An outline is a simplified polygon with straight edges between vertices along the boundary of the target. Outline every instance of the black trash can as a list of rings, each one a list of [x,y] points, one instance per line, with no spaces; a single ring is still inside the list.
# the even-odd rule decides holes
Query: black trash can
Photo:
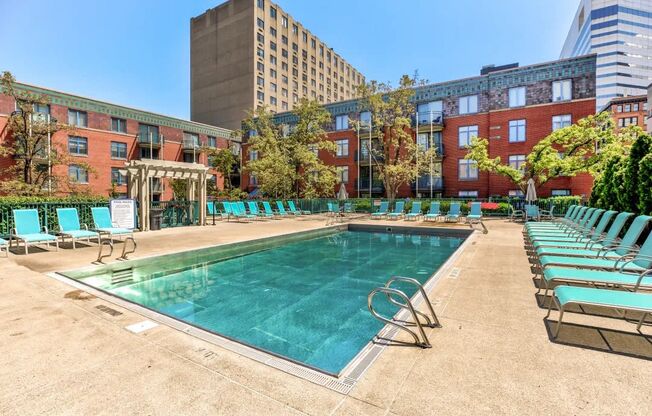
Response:
[[[150,230],[154,231],[155,230],[159,230],[161,229],[162,221],[163,210],[157,209],[152,209],[150,212]]]

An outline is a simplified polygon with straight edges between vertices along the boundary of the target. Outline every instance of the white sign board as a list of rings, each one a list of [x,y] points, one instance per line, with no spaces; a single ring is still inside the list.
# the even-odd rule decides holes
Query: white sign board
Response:
[[[114,227],[130,229],[136,229],[136,201],[132,199],[112,199],[110,202],[111,219]]]

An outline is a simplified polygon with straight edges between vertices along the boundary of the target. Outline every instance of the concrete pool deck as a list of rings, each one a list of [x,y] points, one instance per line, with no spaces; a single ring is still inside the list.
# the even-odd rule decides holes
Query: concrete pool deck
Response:
[[[427,330],[433,349],[388,346],[347,396],[288,374],[163,325],[136,334],[124,328],[144,320],[143,316],[77,290],[42,273],[86,266],[97,256],[97,247],[40,252],[0,259],[0,414],[211,414],[420,415],[443,414],[651,414],[652,406],[649,393],[652,382],[652,338],[636,334],[632,323],[593,315],[567,314],[558,341],[550,341],[548,325],[542,320],[547,311],[540,307],[518,224],[500,220],[488,220],[489,234],[474,233],[473,240],[453,263],[454,272],[442,278],[430,294],[443,327]],[[249,224],[221,223],[215,226],[183,228],[136,234],[139,246],[132,258],[323,227],[326,219],[314,216]]]

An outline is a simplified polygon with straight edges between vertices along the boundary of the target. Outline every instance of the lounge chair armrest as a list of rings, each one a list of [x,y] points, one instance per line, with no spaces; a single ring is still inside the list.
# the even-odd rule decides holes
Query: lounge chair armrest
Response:
[[[42,226],[42,229],[45,234],[49,234],[48,227],[46,226]]]
[[[648,269],[642,272],[641,272],[635,286],[635,290],[639,290],[638,289],[644,277],[652,275],[652,269]]]
[[[89,228],[87,224],[82,224],[82,228],[87,231],[89,230]]]
[[[631,256],[630,254],[622,256],[618,259],[614,265],[614,270],[619,270],[620,272],[624,272],[623,269],[629,264],[636,260],[651,260],[652,262],[652,258],[651,256],[641,255],[639,254],[635,256]],[[618,266],[619,262],[623,262],[619,268]]]

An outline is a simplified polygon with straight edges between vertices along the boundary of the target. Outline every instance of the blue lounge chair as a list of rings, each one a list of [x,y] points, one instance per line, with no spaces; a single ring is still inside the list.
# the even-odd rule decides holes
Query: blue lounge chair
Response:
[[[421,201],[414,201],[412,205],[410,212],[406,214],[405,219],[408,220],[412,219],[416,220],[423,215],[422,211],[421,210]]]
[[[248,220],[249,219],[255,219],[259,218],[255,215],[247,213],[245,207],[244,202],[241,201],[231,202],[231,207],[233,215],[239,220],[242,219]]]
[[[288,214],[286,211],[282,201],[278,200],[276,202],[278,214],[283,217],[286,216],[288,216]]]
[[[9,249],[8,242],[5,240],[1,238],[0,239],[0,252],[3,248],[5,252],[5,256],[8,257],[9,255]]]
[[[46,227],[41,228],[37,209],[19,209],[13,210],[13,214],[15,227],[10,233],[10,245],[13,240],[16,240],[18,246],[21,240],[24,245],[25,254],[28,254],[28,246],[31,244],[45,243],[48,247],[50,243],[54,242],[58,251],[58,240],[56,236],[49,234]]]
[[[221,219],[228,218],[228,214],[223,211],[218,210],[216,204],[219,202],[215,201],[210,201],[208,202],[207,203],[207,216],[213,218],[217,218]]]
[[[647,316],[652,314],[652,294],[646,293],[621,291],[583,287],[565,286],[559,286],[554,289],[554,294],[550,303],[546,320],[549,316],[553,302],[556,304],[559,311],[559,316],[556,328],[553,334],[553,339],[558,336],[565,310],[568,305],[593,306],[605,307],[616,310],[640,312],[642,315],[636,327],[637,331],[640,331],[641,326]]]
[[[99,233],[89,230],[86,224],[81,225],[79,219],[77,208],[57,208],[56,210],[59,227],[59,233],[62,237],[62,242],[64,242],[66,238],[71,238],[73,249],[76,249],[76,240],[82,239],[90,242],[91,239],[97,239],[99,245]]]
[[[567,212],[567,216],[557,221],[553,221],[533,223],[526,223],[524,228],[528,231],[535,230],[564,229],[568,227],[572,227],[578,225],[585,215],[586,211],[590,208],[577,206],[569,212]]]
[[[286,211],[286,213],[291,214],[294,216],[301,216],[302,214],[302,212],[301,211],[296,209],[296,207],[292,201],[287,201],[287,204],[288,208]],[[292,202],[292,204],[289,203]]]
[[[598,251],[596,255],[591,257],[558,256],[554,255],[546,255],[539,257],[539,262],[544,275],[547,268],[552,267],[571,267],[614,270],[618,270],[616,269],[639,272],[649,267],[648,262],[644,257],[649,257],[652,262],[652,233],[649,234],[643,246],[639,250],[635,244],[642,232],[646,228],[652,217],[643,215],[637,217],[629,228],[623,239],[619,242],[617,247],[611,247]]]
[[[440,211],[440,202],[436,201],[431,201],[430,207],[428,213],[425,214],[424,219],[426,221],[433,219],[436,221],[440,218],[442,217],[442,215]]]
[[[515,208],[511,203],[508,206],[508,213],[510,221],[514,222],[518,219],[523,220],[525,215],[525,213],[523,210]]]
[[[466,217],[466,221],[472,229],[474,224],[480,224],[483,229],[483,233],[487,235],[488,231],[482,220],[482,207],[481,202],[472,202],[471,205],[469,214]]]
[[[302,210],[297,208],[294,202],[295,201],[290,200],[288,202],[287,200],[288,206],[291,212],[295,213],[296,212],[300,214],[298,215],[311,215],[311,211],[307,210]]]
[[[266,216],[274,218],[278,218],[278,214],[272,210],[271,206],[268,201],[263,201],[263,206]]]
[[[532,242],[538,240],[547,240],[554,239],[558,237],[579,237],[587,235],[591,232],[593,227],[604,210],[595,208],[591,208],[585,211],[586,214],[583,217],[578,223],[574,223],[562,226],[559,228],[533,229],[527,230],[527,238]]]
[[[538,206],[533,204],[529,204],[525,206],[525,220],[526,222],[532,219],[537,221],[538,223],[541,219],[541,214]]]
[[[445,217],[445,221],[449,222],[448,221],[452,220],[456,222],[459,221],[460,216],[460,212],[461,206],[459,202],[451,202],[449,210]]]
[[[393,212],[387,214],[387,218],[390,219],[398,219],[404,216],[405,215],[404,210],[405,201],[397,201]]]
[[[248,205],[250,213],[257,216],[265,218],[266,217],[272,217],[275,215],[272,213],[260,212],[257,202],[253,201],[248,201]]]
[[[562,241],[542,241],[536,242],[534,246],[537,256],[546,255],[565,255],[566,252],[569,255],[583,255],[581,252],[588,250],[590,251],[599,250],[606,246],[602,243],[607,240],[607,246],[612,244],[618,236],[613,234],[615,232],[610,229],[610,233],[604,234],[607,225],[615,215],[617,211],[607,211],[602,216],[601,220],[592,232],[585,237],[575,239],[575,241],[571,241],[572,237],[567,241],[568,237],[562,237]],[[626,213],[621,218],[617,217],[612,226],[616,224],[616,228],[622,228],[618,223],[623,222],[632,214]]]
[[[345,202],[344,204],[343,211],[345,214],[350,213],[355,213],[355,211],[351,202]]]
[[[96,231],[100,234],[107,234],[112,242],[114,236],[121,236],[125,237],[129,236],[133,237],[133,230],[124,228],[114,227],[111,219],[110,212],[108,207],[92,207],[91,211],[94,224],[94,231]]]
[[[379,219],[385,216],[387,216],[389,206],[389,202],[385,201],[382,201],[377,212],[372,213],[371,216],[372,219]]]

